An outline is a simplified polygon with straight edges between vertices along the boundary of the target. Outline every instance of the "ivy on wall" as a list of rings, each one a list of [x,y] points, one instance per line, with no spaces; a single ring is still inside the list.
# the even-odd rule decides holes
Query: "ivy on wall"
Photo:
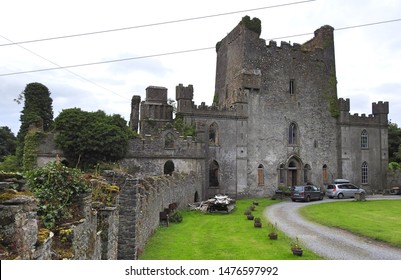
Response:
[[[23,169],[24,171],[28,171],[36,167],[37,155],[38,151],[38,147],[43,139],[45,135],[45,133],[41,131],[37,130],[31,130],[29,131],[28,131],[25,137],[24,145],[23,162]]]

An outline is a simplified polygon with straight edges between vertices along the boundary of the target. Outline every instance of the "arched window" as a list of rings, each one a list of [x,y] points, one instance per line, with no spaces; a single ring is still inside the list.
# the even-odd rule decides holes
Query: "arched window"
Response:
[[[209,186],[212,187],[218,187],[219,185],[219,166],[217,162],[217,161],[214,160],[210,163],[209,168]]]
[[[291,123],[289,127],[289,134],[288,141],[289,145],[293,145],[297,144],[297,136],[298,132],[297,125],[295,123]]]
[[[368,182],[368,166],[367,162],[363,162],[361,168],[361,183],[363,184],[367,184]]]
[[[173,172],[175,168],[174,165],[173,161],[169,160],[164,164],[164,174],[167,175],[172,175]]]
[[[324,164],[322,170],[323,183],[326,184],[328,183],[328,168],[326,164]]]
[[[366,130],[364,129],[361,134],[361,148],[363,149],[367,149],[369,147],[368,142],[368,134]]]
[[[311,179],[310,176],[311,178],[310,172],[311,174],[311,168],[309,164],[306,164],[304,167],[304,183],[311,183]]]
[[[285,177],[285,166],[284,164],[280,164],[279,171],[279,183],[284,183]]]
[[[218,138],[218,125],[216,123],[212,123],[209,128],[209,144],[216,145],[220,144],[219,143]]]
[[[164,141],[164,145],[165,149],[173,149],[174,147],[174,137],[172,133],[169,133],[165,135]]]
[[[258,186],[264,186],[265,182],[264,167],[261,163],[258,167],[258,177],[257,175]]]

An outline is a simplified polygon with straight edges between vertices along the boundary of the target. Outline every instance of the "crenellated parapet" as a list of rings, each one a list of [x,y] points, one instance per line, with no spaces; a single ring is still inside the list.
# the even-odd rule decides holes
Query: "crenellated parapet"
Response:
[[[383,125],[387,125],[389,109],[389,103],[387,102],[380,101],[377,103],[372,103],[372,114],[357,114],[359,113],[350,114],[350,99],[338,98],[338,104],[340,112],[340,116],[339,121],[341,124],[358,125],[365,125],[365,126],[382,124]]]
[[[140,158],[144,157],[151,158],[159,158],[157,157],[166,158],[204,158],[204,144],[197,141],[190,136],[184,137],[175,130],[173,129],[166,129],[155,135],[146,134],[139,138],[132,139],[129,141],[129,145],[126,157],[129,158]]]

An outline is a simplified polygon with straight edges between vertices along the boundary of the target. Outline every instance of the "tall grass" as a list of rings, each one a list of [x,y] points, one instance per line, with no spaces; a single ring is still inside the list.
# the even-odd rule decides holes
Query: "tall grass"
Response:
[[[384,241],[392,244],[401,247],[401,200],[369,200],[364,202],[348,201],[310,205],[301,209],[301,214],[307,218],[318,223],[333,227],[336,227],[348,230],[357,234],[363,235],[371,238]]]
[[[263,210],[277,201],[266,199],[256,199],[260,203],[253,212],[253,216],[262,218],[262,228],[255,228],[252,221],[247,220],[244,211],[252,204],[253,200],[241,200],[237,201],[235,210],[229,214],[222,214],[218,213],[208,214],[201,213],[197,211],[182,211],[183,217],[183,222],[178,224],[172,224],[168,227],[162,226],[156,231],[149,241],[140,257],[141,260],[254,260],[273,259],[277,260],[298,259],[320,259],[320,257],[309,251],[305,250],[302,258],[292,255],[290,248],[290,244],[292,240],[286,237],[280,231],[278,240],[270,240],[268,237],[269,229],[268,224],[263,215]]]

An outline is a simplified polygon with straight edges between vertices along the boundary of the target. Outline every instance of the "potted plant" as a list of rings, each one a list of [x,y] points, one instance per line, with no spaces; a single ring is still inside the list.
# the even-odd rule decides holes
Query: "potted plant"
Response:
[[[254,227],[261,228],[262,226],[261,219],[258,217],[254,219]]]
[[[276,240],[278,238],[277,229],[277,223],[274,224],[274,225],[271,223],[269,223],[270,227],[270,233],[268,235],[271,240]]]
[[[302,256],[303,252],[303,250],[300,245],[298,237],[296,237],[295,241],[291,243],[291,249],[294,255],[301,256]]]
[[[247,215],[247,219],[250,220],[254,220],[254,216],[252,214],[248,214],[250,215]]]

